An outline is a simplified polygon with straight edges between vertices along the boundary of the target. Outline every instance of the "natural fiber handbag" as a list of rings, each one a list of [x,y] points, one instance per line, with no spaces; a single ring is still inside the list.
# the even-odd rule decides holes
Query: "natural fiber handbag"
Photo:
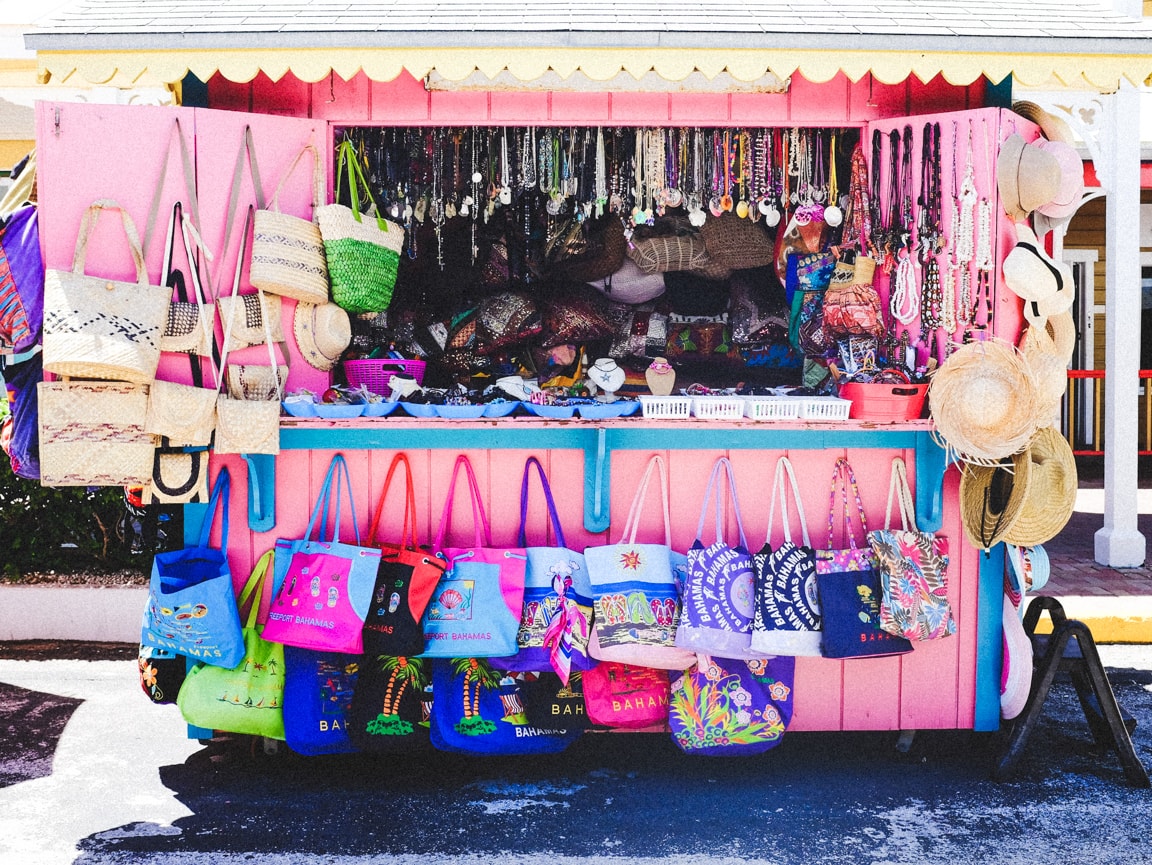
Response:
[[[165,381],[156,381],[150,386],[144,428],[147,433],[168,438],[173,445],[188,446],[205,446],[210,443],[215,424],[215,407],[217,392],[212,389]]]
[[[136,228],[129,214],[113,201],[104,199],[90,206],[82,219],[71,271],[48,270],[45,277],[44,370],[58,375],[117,380],[146,384],[154,378],[160,356],[160,340],[166,324],[171,291],[167,286],[150,286]],[[125,282],[86,275],[84,268],[89,235],[103,210],[119,210],[136,270],[136,282]]]
[[[775,240],[764,229],[761,223],[756,223],[728,212],[718,218],[708,218],[699,231],[709,258],[723,266],[733,269],[746,269],[775,264]]]
[[[617,215],[610,214],[598,220],[584,220],[580,224],[585,244],[581,251],[557,261],[552,268],[553,273],[570,281],[593,283],[607,278],[618,271],[623,263],[627,246],[623,224]]]
[[[233,399],[255,401],[278,401],[282,398],[289,370],[288,365],[280,364],[275,367],[249,364],[230,364],[227,368],[226,380],[228,393]]]
[[[363,174],[355,147],[350,141],[343,141],[338,148],[338,168],[335,189],[338,196],[346,174],[352,208],[337,203],[317,208],[316,217],[323,238],[333,301],[351,313],[381,312],[387,309],[391,301],[399,263],[399,253],[404,243],[404,228],[373,214],[366,221],[358,209],[361,187],[371,199],[370,188]]]
[[[222,325],[227,336],[223,350],[228,353],[264,343],[266,338],[264,325],[267,318],[269,339],[276,344],[285,341],[281,318],[281,299],[275,295],[264,295],[262,299],[259,293],[220,297],[216,302],[219,309]]]
[[[273,401],[253,401],[233,399],[222,394],[217,399],[217,426],[214,451],[219,454],[241,453],[248,454],[279,454],[279,433],[280,403]]]
[[[149,388],[143,385],[117,382],[58,381],[38,383],[41,483],[46,486],[138,486],[147,482],[152,473],[155,438],[144,430]]]
[[[170,451],[158,448],[155,453],[151,480],[142,488],[141,497],[142,504],[163,503],[167,504],[204,503],[208,502],[208,471],[207,452],[202,450],[186,452],[179,448]]]
[[[699,269],[708,266],[708,254],[701,238],[692,235],[652,237],[645,239],[633,239],[628,246],[627,255],[633,261],[647,274]]]
[[[299,153],[278,185],[267,210],[256,211],[251,263],[251,284],[264,291],[311,303],[324,303],[329,299],[328,269],[320,230],[315,222],[281,212],[278,201],[281,190],[305,154],[311,153],[314,164],[312,191],[313,221],[322,199],[324,181],[319,157],[315,147],[309,143]]]
[[[184,217],[181,202],[175,202],[170,218],[162,272],[165,276],[166,285],[175,290],[176,298],[169,305],[166,325],[162,334],[160,345],[161,351],[207,356],[212,352],[215,322],[215,307],[207,302],[200,278],[198,263],[192,251],[192,241],[189,236],[189,226]],[[189,297],[183,271],[172,267],[176,227],[178,223],[180,228],[189,268],[189,274],[194,293]]]

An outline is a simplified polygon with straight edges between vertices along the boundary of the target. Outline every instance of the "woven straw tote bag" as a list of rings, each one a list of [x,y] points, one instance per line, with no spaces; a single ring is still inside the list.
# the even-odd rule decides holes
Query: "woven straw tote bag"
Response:
[[[691,235],[663,236],[631,241],[627,251],[628,257],[639,266],[643,272],[648,274],[700,269],[708,265],[708,254],[701,238]]]
[[[337,204],[324,205],[317,210],[317,219],[323,239],[328,266],[333,302],[353,314],[385,311],[390,304],[399,266],[399,255],[404,243],[404,228],[376,214],[362,215],[358,208],[362,190],[372,200],[372,193],[364,176],[355,147],[350,141],[343,141],[339,148],[336,190],[338,196],[346,174],[352,208]],[[373,199],[372,210],[378,210]]]
[[[154,456],[155,437],[145,432],[148,386],[131,383],[88,381],[56,381],[38,383],[41,483],[46,486],[137,486],[145,484],[151,476]]]
[[[256,211],[250,273],[251,284],[263,291],[315,304],[327,302],[329,294],[329,276],[321,233],[314,221],[281,212],[278,204],[281,190],[304,156],[310,153],[313,161],[312,204],[313,220],[322,200],[324,183],[318,152],[312,144],[308,144],[299,153],[279,183],[268,208]]]
[[[62,376],[116,380],[147,384],[154,378],[160,356],[160,342],[167,320],[171,288],[149,284],[137,229],[129,214],[113,201],[105,199],[93,202],[82,218],[71,271],[47,270],[45,278],[43,370]],[[136,272],[136,282],[126,282],[87,275],[84,268],[89,236],[103,210],[119,210]]]

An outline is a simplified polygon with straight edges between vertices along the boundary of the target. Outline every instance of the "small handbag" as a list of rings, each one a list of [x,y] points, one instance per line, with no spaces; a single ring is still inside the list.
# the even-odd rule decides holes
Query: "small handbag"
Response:
[[[627,255],[645,274],[651,274],[704,268],[709,263],[708,254],[702,239],[694,235],[686,235],[659,236],[642,239],[634,238],[628,244]]]
[[[187,660],[184,656],[167,649],[141,644],[139,648],[138,663],[141,687],[150,700],[156,704],[172,704],[176,702],[178,694],[187,674]]]
[[[189,452],[175,448],[156,448],[152,475],[142,489],[141,502],[145,505],[156,503],[171,504],[204,503],[208,500],[208,456],[206,450],[196,450]]]
[[[167,323],[161,338],[160,351],[206,356],[212,355],[214,341],[215,307],[207,302],[200,277],[198,263],[192,251],[192,241],[189,236],[190,227],[184,216],[181,202],[175,202],[170,217],[162,271],[167,285],[175,290],[176,298],[169,303]],[[177,223],[180,228],[194,291],[189,298],[183,271],[172,267]]]
[[[663,669],[686,670],[695,660],[695,653],[674,647],[681,611],[678,585],[686,567],[686,556],[671,549],[669,506],[666,473],[663,459],[657,454],[650,459],[635,496],[620,541],[615,544],[586,548],[585,554],[594,600],[594,623],[589,644],[589,653],[593,658]],[[637,544],[636,537],[644,498],[654,470],[658,472],[664,527],[664,544]]]
[[[358,153],[350,140],[344,140],[338,147],[338,163],[335,190],[340,195],[346,176],[351,207],[338,204],[325,205],[316,210],[316,218],[323,239],[333,302],[353,314],[385,311],[390,304],[399,266],[399,254],[404,244],[404,227],[389,222],[380,215],[369,185],[363,174]],[[372,208],[378,212],[365,219],[358,207],[362,190],[372,201]]]
[[[397,453],[390,464],[368,535],[368,545],[382,550],[375,579],[372,601],[364,623],[363,638],[364,653],[368,656],[410,656],[422,654],[424,646],[424,635],[421,623],[424,612],[445,570],[445,562],[417,545],[417,513],[411,467],[406,453]],[[403,467],[405,478],[405,498],[404,515],[398,543],[385,543],[378,541],[378,533],[392,479],[398,467]]]
[[[582,677],[587,715],[592,724],[616,728],[641,729],[665,725],[668,720],[670,693],[669,675],[667,671],[622,663],[604,662],[583,673]]]
[[[170,287],[150,285],[136,228],[130,215],[114,201],[103,199],[95,202],[87,210],[80,224],[72,271],[48,270],[45,277],[43,342],[44,370],[56,375],[115,380],[147,385],[154,378],[160,357],[160,340],[166,325],[171,293]],[[135,264],[136,282],[127,282],[86,275],[84,267],[89,237],[102,211],[119,210],[129,250]]]
[[[753,623],[751,641],[752,648],[765,654],[789,656],[821,656],[821,619],[816,580],[816,565],[793,467],[786,456],[777,461],[771,494],[767,534],[763,548],[753,558],[756,583],[756,608]],[[799,546],[792,542],[787,503],[787,491],[789,483],[798,515],[804,545]],[[773,549],[771,544],[777,497],[781,507],[784,541]]]
[[[917,529],[913,501],[907,478],[907,470],[902,458],[896,457],[893,462],[884,529],[869,533],[868,539],[879,566],[881,581],[880,627],[887,632],[912,640],[935,639],[955,634],[956,625],[948,599],[947,585],[948,549],[946,539]],[[901,531],[892,530],[890,523],[893,497],[900,501]]]
[[[276,541],[275,596],[270,606],[264,633],[265,639],[319,652],[359,654],[363,651],[362,633],[372,594],[381,553],[378,549],[361,546],[358,526],[353,518],[355,544],[340,541],[341,503],[346,488],[349,513],[356,514],[347,462],[341,453],[332,458],[303,539]],[[330,540],[325,538],[332,499],[335,503]]]
[[[733,213],[726,213],[717,218],[706,219],[700,231],[709,258],[731,269],[747,269],[773,265],[775,261],[775,238],[767,233],[762,225],[749,219],[744,219]]]
[[[572,672],[586,669],[594,663],[587,655],[592,615],[592,591],[584,555],[567,548],[549,483],[539,460],[533,456],[526,461],[521,485],[521,519],[517,543],[525,549],[527,560],[523,609],[517,637],[517,654],[495,661],[496,665],[512,671],[554,670],[562,684],[567,684]],[[539,476],[556,542],[555,546],[528,546],[526,536],[529,478],[533,467]]]
[[[879,615],[881,588],[875,556],[869,546],[860,547],[852,530],[848,491],[851,486],[863,536],[867,537],[868,531],[862,503],[853,471],[847,460],[842,457],[837,460],[833,473],[829,512],[829,535],[828,548],[816,552],[816,571],[819,600],[823,618],[822,654],[826,657],[849,658],[902,654],[912,651],[913,647],[908,640],[891,634],[881,628]],[[833,549],[834,526],[837,487],[841,493],[847,548]]]
[[[265,292],[315,304],[327,303],[329,291],[327,263],[320,229],[315,223],[315,216],[324,195],[324,179],[320,159],[315,147],[309,143],[298,154],[278,184],[268,208],[256,211],[250,270],[252,285]],[[314,162],[312,181],[312,221],[280,212],[279,193],[304,156],[309,152]]]
[[[285,342],[281,317],[282,302],[279,296],[265,294],[260,290],[252,293],[238,294],[219,298],[216,302],[224,329],[227,334],[223,349],[228,353],[263,344],[268,338],[275,343]]]
[[[269,575],[274,551],[270,550],[261,556],[237,599],[239,610],[248,609],[243,629],[244,657],[233,669],[201,664],[190,670],[176,700],[182,715],[190,725],[207,729],[261,736],[281,740],[285,738],[283,714],[285,667],[283,646],[262,639],[257,619],[265,585],[271,586]]]
[[[743,661],[700,655],[692,668],[672,676],[669,712],[669,723],[673,739],[685,753],[719,756],[761,753],[778,745],[793,715],[792,697],[795,659],[790,657],[777,657]]]
[[[875,260],[859,255],[852,264],[843,259],[836,266],[823,302],[824,325],[832,337],[856,335],[882,336],[885,329],[880,298],[872,283],[875,266]]]
[[[244,658],[245,646],[226,551],[228,547],[230,476],[226,466],[218,474],[196,544],[179,550],[158,553],[154,558],[147,602],[142,625],[141,643],[146,646],[163,648],[217,666],[232,669]],[[217,510],[222,510],[221,547],[209,546],[210,532]]]
[[[490,527],[472,466],[465,455],[460,455],[455,462],[438,532],[433,544],[436,555],[446,563],[447,569],[437,585],[423,618],[425,657],[448,658],[462,657],[461,651],[474,658],[488,658],[512,655],[517,651],[517,634],[523,608],[527,556],[524,547],[492,547]],[[444,544],[449,528],[456,485],[462,467],[465,471],[473,511],[474,541],[470,547],[451,547]]]
[[[695,651],[698,655],[713,654],[725,658],[736,659],[760,657],[751,647],[751,634],[755,605],[755,585],[753,565],[744,534],[733,469],[727,457],[721,457],[715,462],[705,493],[695,540],[687,555],[687,572],[682,588],[682,610],[676,637],[676,647]],[[731,506],[736,519],[740,541],[738,545],[730,545],[723,539],[720,501],[722,472],[727,476]],[[715,491],[715,541],[706,546],[703,540],[705,519]]]

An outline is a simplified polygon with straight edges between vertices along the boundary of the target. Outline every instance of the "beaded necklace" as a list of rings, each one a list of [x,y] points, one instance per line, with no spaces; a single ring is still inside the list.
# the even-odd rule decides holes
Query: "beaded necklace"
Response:
[[[899,212],[899,224],[895,226],[900,247],[897,257],[894,286],[890,300],[890,310],[893,317],[903,325],[910,325],[920,313],[919,290],[913,263],[915,257],[912,253],[911,229],[914,224],[911,155],[913,141],[911,126],[904,126],[903,151],[899,160],[898,184]],[[892,131],[894,151],[899,141],[898,134]]]

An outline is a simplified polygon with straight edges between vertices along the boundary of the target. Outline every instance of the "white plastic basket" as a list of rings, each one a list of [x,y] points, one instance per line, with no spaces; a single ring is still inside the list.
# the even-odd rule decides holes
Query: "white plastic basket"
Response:
[[[703,395],[692,397],[692,412],[696,418],[714,420],[738,420],[744,417],[744,397],[725,395]]]
[[[798,398],[786,397],[750,397],[745,399],[745,416],[755,421],[794,420],[800,418],[801,402]]]
[[[687,419],[691,417],[692,399],[688,397],[660,396],[640,396],[640,400],[644,417],[652,419]]]
[[[808,397],[800,398],[800,417],[805,420],[818,421],[836,421],[848,419],[851,406],[851,400],[828,396]]]

